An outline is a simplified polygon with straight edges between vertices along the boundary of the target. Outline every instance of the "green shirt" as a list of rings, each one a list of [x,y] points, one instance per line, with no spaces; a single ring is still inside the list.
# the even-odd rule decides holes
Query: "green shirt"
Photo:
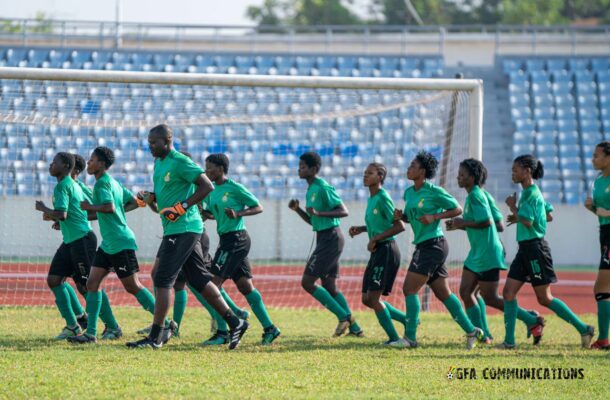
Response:
[[[124,250],[136,250],[137,248],[135,236],[132,230],[128,227],[125,214],[124,205],[133,198],[132,193],[125,188],[117,181],[106,173],[97,180],[93,190],[93,205],[100,205],[112,203],[115,207],[115,213],[97,213],[102,238],[101,249],[108,254],[115,254]]]
[[[440,225],[440,219],[426,226],[418,219],[426,214],[437,214],[447,210],[457,208],[459,205],[456,199],[452,196],[444,189],[426,181],[422,187],[417,191],[413,185],[405,190],[403,198],[405,202],[405,213],[413,231],[414,237],[413,244],[418,244],[427,240],[444,236]]]
[[[74,181],[80,186],[83,193],[88,201],[91,202],[93,197],[93,191],[91,188],[81,181],[77,179]]]
[[[610,211],[610,175],[606,177],[601,175],[597,177],[594,183],[593,194],[593,205],[596,207],[603,208]],[[610,217],[599,217],[598,215],[599,224],[602,225],[610,224]]]
[[[54,210],[59,211],[64,211],[68,214],[64,221],[59,221],[60,228],[63,238],[63,242],[68,244],[85,236],[91,231],[91,226],[88,220],[88,216],[87,212],[81,209],[80,204],[86,197],[81,189],[70,176],[66,176],[55,186],[52,201]]]
[[[217,224],[217,233],[220,235],[230,232],[240,231],[245,229],[244,217],[238,217],[234,219],[229,218],[225,212],[225,208],[233,209],[237,212],[241,211],[246,207],[251,208],[259,205],[259,200],[242,185],[230,179],[221,185],[216,185],[214,190],[203,200],[208,210],[213,214]]]
[[[394,204],[390,196],[385,189],[381,188],[379,192],[368,198],[367,207],[365,215],[365,222],[369,239],[384,232],[392,227],[394,223]],[[393,236],[382,241],[384,242],[394,240],[396,236]]]
[[[546,203],[538,187],[534,184],[522,191],[518,206],[518,217],[533,222],[532,226],[528,228],[520,222],[517,225],[517,240],[518,242],[545,237],[544,236],[546,231]]]
[[[494,223],[501,222],[503,218],[503,216],[496,203],[494,198],[493,197],[490,193],[483,189],[481,189],[483,192],[487,200],[488,204],[489,205],[492,217]]]
[[[335,188],[322,179],[323,178],[316,177],[308,188],[306,195],[306,206],[307,208],[311,207],[317,211],[331,211],[342,204],[342,200],[336,192]],[[310,219],[313,230],[317,232],[339,226],[340,223],[338,218],[333,218],[310,215]]]
[[[182,202],[191,196],[195,191],[195,185],[193,184],[196,180],[204,171],[188,157],[172,149],[164,159],[156,158],[154,166],[153,181],[158,210],[160,212],[165,208],[171,207],[178,203]],[[189,207],[186,213],[180,217],[177,221],[171,222],[161,216],[162,225],[164,232],[164,236],[189,232],[201,234],[203,231],[203,223],[197,207]]]
[[[493,216],[486,192],[478,186],[474,186],[472,190],[468,195],[465,201],[463,219],[470,222],[480,223],[490,221],[490,226],[481,229],[466,227],[466,231],[471,248],[465,261],[464,265],[474,272],[482,272],[494,269],[507,269],[504,260],[504,251],[501,243],[493,220]]]
[[[554,208],[552,204],[548,202],[545,201],[545,213],[550,213],[554,211]]]

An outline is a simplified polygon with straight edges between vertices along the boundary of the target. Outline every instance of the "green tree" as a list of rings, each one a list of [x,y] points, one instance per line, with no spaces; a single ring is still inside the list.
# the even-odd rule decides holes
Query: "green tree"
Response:
[[[246,16],[260,25],[269,25],[276,26],[282,24],[282,16],[285,12],[284,7],[286,5],[278,0],[265,0],[261,7],[253,6],[249,6],[246,11]]]
[[[339,0],[266,0],[261,7],[251,6],[247,9],[246,16],[260,25],[280,25],[278,24],[309,26],[314,25],[356,25],[364,23],[356,14],[351,11],[347,2]]]
[[[503,0],[502,5],[503,12],[501,22],[505,24],[530,25],[541,25],[564,24],[568,22],[567,18],[561,15],[561,10],[563,9],[565,0],[540,0],[536,1],[522,0]]]

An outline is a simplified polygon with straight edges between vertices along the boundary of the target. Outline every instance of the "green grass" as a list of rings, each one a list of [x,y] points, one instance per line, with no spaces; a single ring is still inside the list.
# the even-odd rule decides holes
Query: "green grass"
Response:
[[[200,307],[188,308],[180,337],[159,351],[129,350],[124,345],[125,341],[138,338],[134,331],[149,324],[150,316],[138,308],[118,308],[115,313],[125,332],[123,341],[78,347],[49,339],[63,327],[55,308],[29,308],[3,307],[0,313],[0,398],[217,398],[478,398],[579,398],[583,399],[608,398],[608,377],[610,373],[610,353],[579,349],[580,339],[575,329],[555,317],[549,317],[543,343],[538,349],[526,343],[524,326],[518,325],[517,339],[521,346],[515,352],[480,346],[469,352],[465,350],[463,336],[457,325],[445,314],[423,314],[419,334],[420,348],[409,350],[386,349],[379,345],[385,338],[372,312],[355,314],[366,331],[366,338],[330,338],[336,321],[329,313],[317,310],[300,310],[272,309],[271,314],[282,330],[282,335],[272,347],[259,346],[261,330],[256,320],[239,348],[230,352],[225,348],[204,348],[198,344],[209,335],[209,321]],[[447,380],[449,366],[475,368],[480,375],[485,367],[541,367],[584,368],[584,380],[483,380]],[[502,316],[492,316],[489,323],[497,341],[502,341]],[[595,315],[586,315],[584,320],[594,325]]]

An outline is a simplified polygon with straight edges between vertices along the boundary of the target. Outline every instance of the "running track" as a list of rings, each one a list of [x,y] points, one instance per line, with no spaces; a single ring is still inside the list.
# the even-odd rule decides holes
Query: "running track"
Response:
[[[47,264],[19,264],[1,263],[0,268],[0,305],[18,305],[22,306],[45,305],[54,305],[54,300],[51,291],[47,288],[45,279],[48,268]],[[255,285],[262,294],[266,304],[270,306],[300,308],[320,307],[320,305],[300,287],[300,278],[303,270],[302,266],[254,266],[253,271]],[[559,282],[552,286],[553,294],[564,301],[577,313],[596,313],[596,305],[592,292],[593,284],[596,276],[595,272],[567,272],[557,271]],[[346,296],[352,309],[357,310],[365,309],[360,300],[361,279],[363,268],[353,267],[343,267],[337,284]],[[103,284],[113,305],[137,305],[135,298],[123,291],[119,280],[112,273]],[[519,296],[519,305],[528,309],[536,309],[544,313],[549,311],[538,305],[530,285],[525,285]],[[401,287],[406,271],[401,269],[392,293],[388,300],[397,306],[404,307],[404,299],[401,292]],[[246,305],[245,300],[237,291],[232,282],[227,282],[224,287],[240,306]],[[153,285],[149,275],[151,264],[141,265],[140,281],[149,288]],[[451,270],[451,288],[457,287],[461,270]],[[443,306],[436,300],[431,300],[430,311],[444,310]],[[198,304],[192,295],[189,295],[189,305]],[[507,274],[503,273],[502,282]],[[493,314],[495,310],[487,310]]]

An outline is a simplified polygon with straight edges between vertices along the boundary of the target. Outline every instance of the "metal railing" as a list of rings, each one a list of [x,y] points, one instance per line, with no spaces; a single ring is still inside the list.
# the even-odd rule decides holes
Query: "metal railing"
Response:
[[[366,25],[294,26],[215,25],[182,25],[159,23],[144,23],[99,21],[47,20],[25,19],[0,19],[0,43],[27,46],[43,45],[65,47],[92,47],[112,49],[169,49],[185,51],[206,49],[211,50],[268,51],[295,52],[342,52],[407,54],[416,47],[419,54],[443,54],[446,44],[453,41],[485,41],[493,43],[496,54],[510,53],[511,46],[520,46],[519,52],[528,51],[533,54],[548,45],[562,45],[575,54],[582,45],[599,45],[610,54],[610,24],[590,27],[550,26],[474,25],[424,26]]]

